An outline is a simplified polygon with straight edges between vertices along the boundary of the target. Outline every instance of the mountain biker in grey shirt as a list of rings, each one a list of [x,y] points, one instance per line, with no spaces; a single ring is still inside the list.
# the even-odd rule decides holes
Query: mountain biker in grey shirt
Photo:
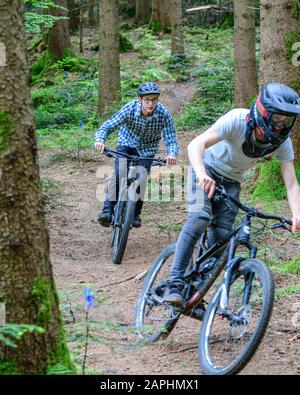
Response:
[[[228,112],[206,131],[197,137],[189,144],[188,149],[189,158],[193,168],[192,177],[192,189],[189,196],[188,207],[189,214],[177,241],[174,259],[170,271],[169,281],[164,297],[165,301],[175,305],[182,305],[184,301],[182,294],[184,282],[183,278],[185,270],[191,258],[194,247],[201,234],[210,226],[208,234],[208,241],[211,245],[220,239],[231,230],[238,208],[229,208],[222,202],[211,201],[215,188],[216,183],[224,186],[226,192],[238,199],[244,172],[255,164],[259,158],[273,155],[281,162],[281,170],[286,188],[289,204],[292,214],[292,231],[300,230],[300,187],[297,181],[293,161],[294,157],[291,136],[297,115],[300,114],[300,97],[294,90],[285,85],[278,83],[269,83],[262,90],[250,110],[244,109],[236,109]]]

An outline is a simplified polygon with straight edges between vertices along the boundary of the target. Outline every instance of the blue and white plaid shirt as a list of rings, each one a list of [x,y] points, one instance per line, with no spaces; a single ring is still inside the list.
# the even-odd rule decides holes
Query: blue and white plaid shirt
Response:
[[[155,154],[159,147],[159,142],[162,136],[169,156],[177,157],[178,153],[178,144],[176,140],[176,134],[174,124],[170,114],[163,104],[158,103],[152,115],[146,118],[144,118],[141,112],[141,104],[137,99],[127,104],[123,107],[110,118],[104,122],[101,126],[95,133],[95,141],[104,143],[108,136],[119,126],[118,141],[118,145],[122,145],[136,148],[141,156],[151,156]]]

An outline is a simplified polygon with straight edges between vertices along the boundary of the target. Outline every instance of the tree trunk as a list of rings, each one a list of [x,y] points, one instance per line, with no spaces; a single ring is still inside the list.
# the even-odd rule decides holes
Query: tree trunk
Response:
[[[5,45],[7,57],[7,66],[1,67],[0,78],[0,203],[0,302],[6,305],[6,323],[31,324],[42,326],[45,330],[44,334],[27,334],[17,343],[18,347],[14,350],[0,342],[0,373],[45,373],[56,365],[73,370],[65,342],[58,302],[49,255],[49,241],[44,219],[42,195],[40,184],[34,121],[30,94],[24,23],[23,4],[22,0],[1,0],[0,25],[0,41]]]
[[[170,4],[169,0],[152,0],[152,17],[151,17],[153,22],[157,22],[163,27],[171,24],[170,16]]]
[[[69,19],[69,29],[70,31],[74,31],[78,29],[79,25],[79,7],[81,7],[77,4],[76,4],[74,0],[67,0],[68,13]]]
[[[235,30],[234,37],[235,78],[235,83],[234,87],[235,91],[235,102],[238,107],[247,107],[249,104],[249,100],[256,96],[258,92],[257,74],[256,67],[255,42],[255,12],[253,8],[249,8],[251,1],[249,0],[234,0],[234,26]]]
[[[296,1],[284,0],[262,0],[260,5],[261,21],[261,49],[260,72],[260,82],[262,86],[270,81],[283,83],[293,88],[300,94],[300,75],[299,52],[298,44],[300,39],[299,6]],[[293,135],[293,144],[296,158],[299,163],[300,159],[300,122],[298,119]]]
[[[171,8],[171,54],[172,56],[177,55],[183,55],[185,51],[184,50],[183,36],[182,25],[182,4],[181,0],[171,0],[170,4]]]
[[[95,0],[88,0],[88,23],[89,27],[93,27],[97,24],[96,23],[94,8],[94,4]]]
[[[118,11],[118,0],[100,0],[99,7],[100,38],[99,51],[99,113],[102,114],[111,106],[111,104],[120,100],[120,70],[119,47]]]
[[[71,51],[71,46],[68,21],[63,19],[62,20],[58,20],[50,30],[49,32],[48,51],[53,55],[55,59],[61,59],[65,56],[68,51]],[[67,16],[66,11],[56,8],[52,8],[50,11],[52,15],[57,16]],[[66,0],[55,0],[55,4],[66,8]]]
[[[150,19],[151,15],[151,7],[150,0],[136,0],[136,21],[145,23],[144,22]]]

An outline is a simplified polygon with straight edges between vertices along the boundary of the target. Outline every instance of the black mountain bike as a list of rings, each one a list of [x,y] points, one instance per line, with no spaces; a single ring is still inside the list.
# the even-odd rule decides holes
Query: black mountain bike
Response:
[[[164,294],[176,243],[170,244],[162,251],[153,264],[138,298],[135,315],[135,324],[138,335],[145,341],[152,342],[168,336],[182,314],[203,321],[198,344],[198,355],[200,364],[205,374],[223,375],[236,374],[244,367],[254,354],[265,333],[272,311],[274,299],[274,284],[272,275],[268,267],[261,261],[256,259],[257,249],[250,241],[252,217],[277,221],[270,228],[282,228],[290,230],[291,221],[283,217],[265,214],[252,207],[248,207],[229,195],[221,187],[217,187],[213,199],[221,200],[228,205],[232,202],[245,213],[240,224],[221,240],[207,248],[207,232],[201,235],[198,246],[195,250],[196,256],[190,263],[185,273],[185,285],[183,293],[185,301],[184,305],[180,308],[164,302]],[[203,299],[213,285],[218,287],[209,304]],[[236,255],[240,252],[240,246],[244,246],[249,254],[248,258]],[[222,269],[225,269],[223,281],[218,279]],[[223,251],[218,259],[214,255]]]
[[[132,156],[121,152],[108,149],[104,149],[104,154],[108,157],[112,157],[116,158],[122,156],[130,160],[127,179],[124,185],[120,185],[118,200],[114,212],[112,223],[112,236],[111,240],[112,254],[112,259],[115,264],[121,264],[125,251],[128,238],[129,232],[132,227],[132,223],[134,216],[137,198],[137,189],[139,185],[136,175],[136,164],[138,160],[144,159],[152,162],[152,166],[158,165],[162,166],[166,164],[165,160],[161,158],[155,158]]]

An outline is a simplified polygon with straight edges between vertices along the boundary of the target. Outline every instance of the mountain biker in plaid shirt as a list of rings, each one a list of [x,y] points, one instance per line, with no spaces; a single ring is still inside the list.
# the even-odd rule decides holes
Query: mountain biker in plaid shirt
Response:
[[[162,136],[167,152],[166,162],[170,165],[176,164],[176,158],[178,154],[178,144],[176,140],[176,133],[173,121],[169,112],[158,100],[160,95],[160,89],[155,83],[145,82],[138,87],[138,99],[127,104],[110,118],[102,124],[95,134],[95,147],[100,153],[104,152],[106,138],[119,126],[117,150],[128,155],[153,158],[159,147],[159,143]],[[118,198],[120,180],[127,175],[129,161],[121,156],[115,162],[114,174],[110,180],[107,193],[102,212],[98,215],[98,220],[101,225],[106,227],[110,226],[111,221],[114,208]],[[145,185],[146,179],[151,167],[151,161],[144,160],[137,161],[137,166],[144,166],[145,172],[140,172],[140,188]],[[136,205],[136,209],[133,221],[133,227],[141,227],[141,222],[140,215],[142,210],[143,202],[140,198]]]

